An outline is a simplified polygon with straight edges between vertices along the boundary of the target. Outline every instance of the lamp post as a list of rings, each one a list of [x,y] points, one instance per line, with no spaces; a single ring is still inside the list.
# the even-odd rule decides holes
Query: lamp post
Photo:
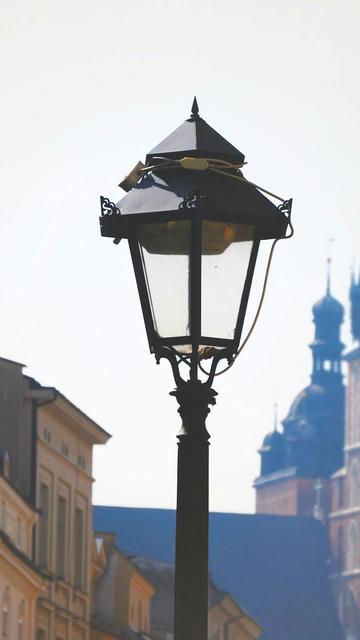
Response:
[[[177,388],[171,392],[178,402],[183,425],[178,440],[178,463],[175,586],[175,640],[207,640],[208,596],[208,455],[209,435],[204,424],[211,405],[215,404],[216,392],[211,388],[218,365],[222,359],[231,365],[238,351],[260,240],[284,238],[290,221],[291,201],[285,201],[278,207],[261,193],[260,188],[245,179],[241,171],[245,156],[199,117],[198,105],[195,98],[190,118],[147,154],[145,166],[140,162],[120,185],[129,193],[116,205],[101,196],[101,235],[114,238],[115,244],[124,238],[128,239],[150,350],[158,362],[164,357],[170,362]]]

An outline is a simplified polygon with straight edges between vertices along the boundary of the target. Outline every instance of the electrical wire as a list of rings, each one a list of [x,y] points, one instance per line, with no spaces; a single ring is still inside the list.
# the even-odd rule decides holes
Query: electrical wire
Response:
[[[284,203],[285,199],[250,181],[245,178],[241,175],[227,172],[223,169],[227,169],[230,171],[238,171],[246,163],[240,164],[233,164],[223,160],[210,158],[190,158],[194,161],[199,160],[207,162],[209,166],[205,168],[197,169],[195,165],[189,170],[199,170],[204,171],[208,170],[240,181],[255,188],[268,195]],[[162,162],[158,164],[149,165],[141,169],[141,173],[147,173],[152,171],[161,169],[182,168],[182,162],[188,158],[184,158],[179,160],[171,160],[160,157],[155,157],[152,159],[161,160]]]

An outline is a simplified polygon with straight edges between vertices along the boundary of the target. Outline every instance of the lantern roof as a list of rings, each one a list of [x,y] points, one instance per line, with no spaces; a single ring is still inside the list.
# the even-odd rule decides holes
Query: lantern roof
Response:
[[[101,217],[102,234],[112,237],[127,237],[126,226],[129,219],[140,216],[144,223],[148,215],[152,214],[160,222],[163,216],[183,217],[186,211],[191,212],[199,208],[215,219],[220,215],[235,222],[239,222],[239,215],[243,224],[252,224],[256,221],[261,227],[260,237],[264,239],[284,236],[288,223],[287,217],[269,200],[252,185],[245,182],[233,180],[229,177],[210,172],[181,170],[176,171],[163,169],[160,176],[153,172],[147,175],[116,204],[117,211],[122,215],[114,216],[105,216]]]
[[[181,158],[185,156],[220,159],[236,164],[243,165],[245,156],[206,122],[199,114],[199,110],[196,98],[194,98],[191,115],[188,119],[151,150],[147,155],[146,162],[151,162],[154,157],[173,158]]]

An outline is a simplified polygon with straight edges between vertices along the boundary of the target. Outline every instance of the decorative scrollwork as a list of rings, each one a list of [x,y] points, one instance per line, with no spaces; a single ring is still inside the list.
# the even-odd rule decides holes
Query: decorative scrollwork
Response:
[[[196,208],[203,209],[214,209],[213,205],[209,196],[204,192],[199,189],[194,189],[186,194],[183,200],[179,205],[179,209],[192,209]]]
[[[102,216],[113,215],[119,215],[121,214],[120,210],[116,207],[116,205],[107,198],[102,196],[100,196],[101,210],[101,214]]]
[[[292,205],[292,199],[288,199],[290,200],[284,200],[278,207],[278,208],[280,212],[285,214],[286,216],[290,218]]]

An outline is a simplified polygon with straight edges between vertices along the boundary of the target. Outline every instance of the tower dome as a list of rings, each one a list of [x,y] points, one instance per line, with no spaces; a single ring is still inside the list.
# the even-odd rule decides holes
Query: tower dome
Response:
[[[275,472],[283,468],[285,460],[285,443],[284,434],[278,431],[277,416],[277,407],[275,404],[274,425],[273,430],[266,435],[259,450],[261,457],[261,475],[267,475]]]
[[[295,398],[290,407],[289,412],[284,421],[289,424],[293,421],[301,419],[305,417],[309,417],[313,418],[318,416],[327,411],[327,406],[328,402],[326,390],[323,386],[316,384],[311,384],[301,391]]]
[[[342,322],[344,315],[344,309],[343,305],[330,294],[330,291],[327,291],[325,296],[324,296],[313,305],[312,309],[313,315],[315,320],[319,320],[325,317],[330,320],[336,320],[340,323]]]
[[[327,275],[326,292],[324,296],[313,305],[312,310],[315,322],[323,320],[331,321],[340,323],[343,321],[344,313],[344,308],[342,304],[331,295],[331,258],[327,259],[328,268]]]

